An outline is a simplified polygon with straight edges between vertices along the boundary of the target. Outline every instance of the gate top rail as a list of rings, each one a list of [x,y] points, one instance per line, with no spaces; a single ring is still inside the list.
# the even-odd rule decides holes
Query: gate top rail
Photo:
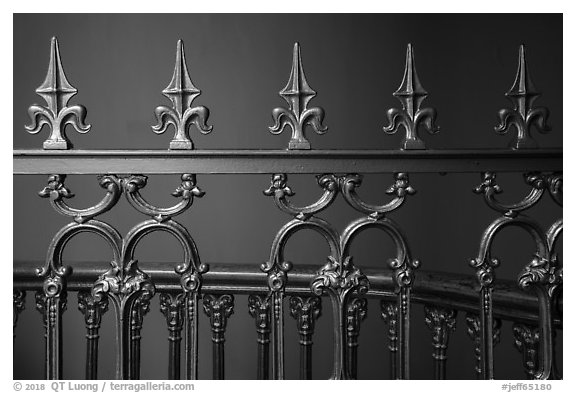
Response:
[[[250,174],[295,173],[309,174],[326,173],[376,173],[409,172],[432,173],[436,172],[457,173],[489,171],[517,172],[536,171],[562,171],[563,152],[561,148],[531,150],[489,149],[417,150],[39,150],[13,150],[13,174],[100,174],[104,173],[125,174],[135,173],[166,174],[194,173],[199,174]]]

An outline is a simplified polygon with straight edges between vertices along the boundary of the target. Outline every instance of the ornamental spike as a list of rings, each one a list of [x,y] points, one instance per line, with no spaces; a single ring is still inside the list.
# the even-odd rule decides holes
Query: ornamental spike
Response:
[[[410,42],[407,48],[405,69],[403,79],[400,87],[392,94],[398,98],[412,119],[414,119],[415,113],[419,109],[422,102],[428,94],[422,85],[417,74],[414,59],[412,45]]]
[[[550,131],[547,121],[549,116],[549,110],[545,107],[534,107],[533,105],[537,98],[541,95],[536,89],[530,77],[526,61],[525,46],[522,44],[519,49],[518,66],[515,81],[509,91],[505,94],[514,105],[514,109],[506,108],[502,109],[498,112],[499,124],[495,127],[495,131],[500,134],[506,134],[510,127],[513,126],[517,129],[517,135],[515,139],[511,141],[510,146],[514,150],[537,148],[538,144],[533,138],[530,131],[532,125],[541,133],[546,133]]]
[[[65,75],[60,56],[58,41],[56,37],[52,37],[51,42],[50,56],[49,65],[46,77],[43,83],[34,91],[45,100],[49,108],[55,116],[59,113],[61,109],[65,107],[70,99],[77,93],[77,89],[72,86],[68,81]]]
[[[283,90],[279,91],[279,95],[286,100],[292,110],[298,118],[302,112],[306,110],[308,102],[317,94],[308,84],[304,72],[301,60],[300,47],[299,43],[295,42],[293,49],[293,54],[291,74],[287,83]]]
[[[155,113],[157,120],[157,124],[152,127],[153,131],[158,134],[164,133],[169,125],[173,125],[175,129],[175,135],[170,143],[169,148],[173,150],[192,150],[194,146],[188,134],[190,125],[194,124],[202,134],[206,134],[212,131],[212,126],[208,126],[206,122],[209,116],[209,109],[203,106],[192,107],[193,100],[202,93],[200,90],[194,86],[189,75],[185,58],[183,41],[180,39],[177,43],[176,60],[173,75],[169,84],[162,92],[172,103],[172,107],[163,106],[159,106],[155,109]]]
[[[522,44],[519,49],[519,57],[516,77],[513,85],[505,95],[517,106],[525,118],[526,114],[526,108],[531,106],[532,102],[541,95],[536,89],[530,77],[527,66],[525,56],[525,46]]]
[[[310,87],[306,79],[301,61],[300,46],[297,41],[293,48],[292,68],[289,79],[286,85],[278,94],[289,104],[289,108],[278,107],[273,110],[272,115],[275,124],[269,128],[270,132],[274,134],[280,134],[287,125],[292,129],[292,135],[288,149],[291,150],[307,150],[311,149],[310,143],[305,136],[304,131],[307,125],[311,126],[318,134],[326,133],[327,127],[322,124],[324,116],[324,110],[320,107],[307,108],[308,104],[312,98],[316,96],[316,92]]]
[[[422,85],[417,74],[415,65],[412,45],[409,43],[407,47],[406,58],[406,62],[403,79],[400,86],[393,94],[402,104],[402,109],[392,108],[388,109],[387,114],[389,125],[382,128],[387,134],[395,134],[401,126],[406,130],[406,136],[402,143],[401,149],[406,150],[417,150],[426,149],[425,142],[418,137],[418,129],[421,124],[427,129],[429,133],[433,134],[439,132],[439,127],[435,125],[437,114],[435,108],[419,108],[428,94]]]
[[[176,61],[171,82],[162,92],[164,96],[170,99],[176,111],[181,115],[182,115],[187,108],[190,107],[194,99],[201,94],[201,91],[194,86],[190,78],[187,67],[184,50],[183,42],[180,38],[177,43]]]
[[[29,107],[28,112],[32,124],[24,126],[30,134],[37,134],[46,124],[51,130],[50,137],[43,143],[43,148],[47,150],[65,150],[73,147],[64,132],[65,126],[68,124],[72,125],[79,133],[85,133],[89,131],[91,126],[84,123],[87,112],[86,108],[81,105],[77,105],[69,107],[67,105],[70,99],[77,93],[77,89],[72,86],[68,81],[64,72],[61,60],[57,37],[52,37],[48,70],[44,82],[34,91],[46,101],[47,106],[42,106],[35,104]]]

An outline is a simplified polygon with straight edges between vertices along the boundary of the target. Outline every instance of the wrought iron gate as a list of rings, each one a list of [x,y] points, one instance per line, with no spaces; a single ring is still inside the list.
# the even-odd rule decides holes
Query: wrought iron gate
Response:
[[[548,196],[562,207],[562,149],[539,149],[530,131],[548,132],[548,109],[534,105],[538,95],[527,71],[524,46],[520,46],[518,69],[512,88],[506,93],[514,107],[500,110],[496,132],[515,134],[508,149],[427,150],[418,132],[422,127],[432,134],[438,132],[435,109],[421,106],[427,94],[417,76],[412,45],[408,45],[405,70],[401,85],[394,93],[402,105],[388,110],[385,133],[405,132],[403,143],[398,150],[312,150],[305,130],[326,133],[323,108],[310,105],[316,93],[308,84],[303,70],[299,44],[295,43],[289,81],[279,94],[289,105],[273,109],[270,133],[281,134],[287,127],[291,132],[287,150],[195,150],[188,130],[193,127],[205,134],[211,132],[208,107],[192,105],[200,94],[188,74],[182,41],[178,41],[173,77],[163,93],[172,103],[156,107],[154,133],[164,133],[171,125],[176,130],[167,150],[75,150],[63,130],[68,124],[81,133],[89,132],[84,105],[67,106],[77,90],[69,83],[63,71],[57,40],[52,38],[47,78],[36,91],[47,104],[30,106],[28,132],[39,133],[45,125],[51,131],[41,150],[14,150],[14,175],[49,174],[48,183],[39,193],[59,213],[72,219],[53,236],[44,265],[35,270],[28,264],[14,264],[14,330],[28,291],[35,291],[35,305],[43,316],[46,343],[45,378],[62,379],[62,318],[69,292],[76,292],[86,326],[86,379],[97,379],[98,342],[101,316],[110,309],[115,315],[117,339],[117,378],[137,380],[140,376],[140,333],[152,297],[159,296],[160,310],[166,318],[169,342],[168,378],[180,380],[180,363],[185,361],[185,379],[198,378],[198,319],[203,311],[209,319],[212,331],[214,379],[224,379],[224,345],[227,322],[234,312],[234,294],[249,294],[249,314],[255,319],[258,350],[258,379],[284,379],[284,319],[288,312],[296,320],[300,339],[300,378],[311,379],[312,336],[323,306],[333,308],[334,361],[331,379],[357,379],[357,347],[361,321],[366,317],[368,297],[381,299],[381,314],[388,327],[391,378],[409,379],[411,302],[425,304],[425,323],[432,331],[435,378],[446,378],[446,351],[457,311],[466,312],[467,331],[475,343],[478,378],[494,379],[494,346],[499,341],[501,319],[514,321],[514,335],[518,349],[522,351],[527,377],[537,379],[561,378],[555,364],[554,331],[562,326],[562,268],[554,248],[563,226],[561,217],[547,230],[524,212]],[[400,209],[415,192],[408,173],[481,173],[480,185],[474,189],[501,216],[487,226],[481,236],[477,255],[469,261],[473,275],[436,274],[420,270],[421,262],[410,253],[409,240],[388,213]],[[269,259],[259,267],[203,263],[194,239],[176,217],[191,208],[195,199],[205,196],[197,183],[196,174],[271,174],[270,185],[264,192],[288,218],[272,240]],[[492,243],[503,227],[518,226],[530,234],[536,245],[535,257],[519,272],[517,283],[494,279],[500,261],[491,254]],[[372,228],[385,232],[394,242],[396,251],[385,268],[359,269],[349,248],[359,233]],[[113,257],[109,267],[85,264],[74,269],[61,263],[64,248],[75,235],[86,232],[101,236],[112,249]],[[133,254],[143,237],[158,230],[174,236],[184,250],[184,260],[177,266],[160,263],[142,270]],[[283,250],[294,233],[312,229],[323,237],[331,249],[326,264],[320,268],[286,261]],[[95,175],[106,194],[98,204],[84,209],[73,208],[65,201],[74,196],[65,183],[66,175]],[[143,174],[181,174],[181,183],[172,194],[180,201],[168,208],[151,205],[142,194],[148,180]],[[115,207],[122,196],[147,219],[135,225],[125,235],[98,217]],[[307,206],[294,206],[288,174],[315,174],[322,196]],[[518,203],[505,204],[496,198],[502,189],[496,182],[496,174],[506,172],[523,173],[530,192]],[[357,194],[365,174],[392,174],[387,192],[391,199],[380,205],[368,204]],[[360,215],[341,232],[316,214],[330,207],[339,196]]]

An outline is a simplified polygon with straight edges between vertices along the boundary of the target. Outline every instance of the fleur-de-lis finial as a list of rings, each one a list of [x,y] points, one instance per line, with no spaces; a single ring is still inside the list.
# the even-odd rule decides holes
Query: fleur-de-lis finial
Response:
[[[505,134],[512,125],[517,129],[517,136],[510,144],[511,149],[524,149],[537,148],[538,144],[532,137],[530,133],[530,129],[532,125],[541,133],[549,132],[551,128],[547,125],[547,121],[549,114],[549,110],[545,107],[533,107],[534,101],[541,95],[536,89],[530,77],[526,63],[525,56],[525,48],[522,44],[519,49],[519,62],[516,77],[513,85],[505,95],[509,98],[514,105],[514,109],[505,108],[498,111],[499,123],[495,128],[495,131],[501,134]]]
[[[439,127],[435,125],[437,114],[435,108],[419,108],[428,94],[424,89],[418,77],[414,63],[414,59],[412,45],[408,44],[407,50],[405,71],[401,85],[393,94],[402,104],[402,109],[390,108],[387,112],[389,125],[382,128],[387,134],[395,134],[402,125],[407,133],[402,143],[402,149],[407,150],[411,150],[426,149],[424,141],[419,138],[418,133],[418,127],[422,124],[425,126],[429,133],[433,134],[439,132]]]
[[[316,92],[308,85],[302,66],[300,51],[300,46],[297,41],[294,45],[292,67],[290,77],[286,86],[278,93],[289,105],[289,109],[280,107],[274,109],[272,115],[274,122],[273,126],[269,127],[270,132],[274,134],[280,134],[286,126],[290,126],[292,130],[292,135],[289,144],[288,150],[307,150],[311,149],[310,143],[306,138],[304,132],[306,126],[309,125],[319,134],[323,134],[327,131],[327,127],[322,124],[324,116],[324,110],[320,107],[307,108],[309,101],[316,96]]]
[[[61,61],[58,42],[55,36],[51,40],[50,60],[46,77],[42,85],[36,89],[36,93],[46,101],[47,106],[42,106],[34,104],[29,107],[28,112],[32,124],[24,126],[30,134],[36,134],[46,125],[51,129],[49,138],[43,144],[43,148],[47,150],[65,150],[73,147],[64,132],[65,126],[68,124],[72,125],[79,133],[85,133],[89,131],[91,126],[84,123],[86,117],[87,111],[85,107],[81,105],[75,105],[67,108],[68,101],[77,93],[77,89],[72,86],[68,81],[65,75]]]
[[[194,147],[188,133],[189,128],[193,123],[201,133],[206,134],[212,132],[212,126],[208,126],[206,122],[209,116],[209,112],[208,108],[201,106],[191,107],[192,103],[196,97],[200,95],[201,91],[194,86],[189,75],[186,63],[183,44],[183,40],[178,40],[177,44],[176,61],[172,79],[168,86],[162,91],[163,95],[171,100],[172,104],[172,108],[163,105],[159,106],[155,109],[155,113],[158,125],[152,126],[153,131],[158,134],[163,134],[171,123],[175,129],[175,135],[170,143],[169,148],[175,150],[192,150]]]

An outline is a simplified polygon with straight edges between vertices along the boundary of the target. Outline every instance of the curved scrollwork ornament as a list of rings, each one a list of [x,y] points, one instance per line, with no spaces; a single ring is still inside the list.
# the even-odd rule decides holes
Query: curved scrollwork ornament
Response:
[[[130,298],[141,292],[148,292],[150,298],[154,295],[155,289],[150,277],[138,267],[138,260],[131,260],[124,266],[114,261],[111,262],[112,267],[106,272],[100,276],[92,288],[92,294],[95,299],[99,301],[105,297],[111,295],[116,295],[112,297],[115,305],[123,307]]]
[[[300,338],[300,345],[312,345],[312,336],[314,332],[316,320],[321,316],[322,308],[321,298],[317,296],[309,296],[305,297],[295,296],[290,296],[290,315],[296,320],[297,328]]]
[[[322,124],[325,114],[323,108],[319,107],[308,108],[308,103],[317,93],[308,85],[302,65],[300,51],[300,44],[296,42],[293,49],[293,57],[291,73],[287,85],[278,94],[289,104],[289,108],[277,107],[272,112],[272,116],[275,124],[268,129],[273,134],[280,134],[287,127],[292,128],[292,134],[289,143],[288,150],[311,150],[311,144],[305,136],[305,127],[310,125],[317,134],[323,134],[327,131],[327,127]]]
[[[446,353],[448,345],[450,333],[455,331],[456,327],[456,319],[457,311],[453,309],[449,309],[440,307],[429,306],[425,306],[425,322],[427,327],[432,331],[433,357],[435,360],[442,361],[446,361]]]
[[[406,135],[402,142],[402,150],[419,150],[426,149],[425,143],[418,135],[418,129],[422,124],[431,135],[437,133],[440,129],[435,123],[437,115],[435,108],[421,108],[422,103],[428,94],[420,82],[415,67],[412,45],[408,43],[406,58],[406,63],[403,80],[399,88],[393,94],[402,104],[402,109],[394,108],[388,109],[387,114],[389,125],[382,128],[388,134],[393,134],[397,132],[401,126],[405,129]]]
[[[64,184],[67,175],[51,175],[48,180],[48,185],[38,193],[41,198],[50,198],[51,204],[56,211],[63,215],[73,217],[74,221],[81,224],[112,209],[118,201],[122,192],[120,181],[115,175],[103,175],[97,177],[100,187],[106,190],[106,195],[100,202],[93,206],[85,209],[77,209],[69,206],[64,200],[75,196]]]
[[[77,94],[77,90],[68,81],[64,72],[60,56],[58,41],[54,36],[51,40],[50,60],[46,77],[42,85],[36,89],[36,93],[46,101],[46,106],[34,104],[29,107],[28,112],[31,124],[24,127],[31,134],[39,133],[45,124],[50,130],[50,135],[43,145],[44,150],[68,150],[73,146],[64,133],[67,124],[73,126],[78,133],[87,133],[92,126],[85,124],[87,109],[81,105],[67,106],[70,99]]]
[[[174,341],[179,341],[181,338],[180,333],[183,327],[184,319],[185,294],[181,293],[178,294],[162,293],[159,298],[160,306],[160,310],[166,319],[168,329],[170,333],[169,340]]]
[[[537,148],[538,144],[533,138],[530,131],[532,126],[541,133],[546,133],[550,131],[547,121],[549,116],[549,110],[545,107],[534,107],[533,104],[540,94],[536,89],[530,77],[526,63],[525,54],[525,48],[522,44],[519,49],[519,61],[516,77],[513,85],[506,94],[515,107],[512,109],[508,108],[502,109],[498,112],[499,123],[494,130],[500,134],[505,134],[513,125],[517,131],[517,136],[510,142],[510,147],[516,150]]]
[[[538,367],[538,350],[540,338],[539,337],[539,328],[536,326],[529,326],[524,324],[516,323],[513,325],[514,341],[514,345],[516,349],[522,353],[524,369],[529,379],[534,379],[534,375]]]
[[[256,329],[257,329],[258,343],[264,345],[269,344],[269,337],[271,329],[271,303],[269,297],[252,294],[248,298],[248,303],[249,315],[255,319]]]
[[[273,174],[271,180],[271,184],[269,188],[263,191],[264,195],[269,196],[273,196],[275,203],[280,210],[300,220],[305,220],[309,217],[329,207],[335,199],[338,193],[340,179],[336,176],[329,174],[321,175],[317,176],[317,180],[318,184],[324,191],[323,195],[315,203],[302,207],[298,207],[292,204],[288,198],[295,195],[291,188],[287,185],[288,178],[286,174]]]
[[[347,174],[341,181],[341,186],[343,195],[347,203],[359,212],[364,213],[377,220],[383,217],[387,213],[395,210],[403,204],[407,195],[412,195],[417,192],[409,183],[409,178],[407,173],[394,173],[395,183],[386,189],[386,194],[395,196],[393,200],[384,205],[373,205],[363,202],[355,190],[362,185],[363,176],[358,174]]]
[[[547,258],[535,255],[531,262],[523,269],[518,278],[518,284],[523,289],[529,289],[530,285],[538,284],[546,287],[549,295],[551,297],[561,283],[561,276],[559,273],[557,258],[553,257]]]
[[[181,199],[180,203],[168,208],[161,208],[150,204],[143,198],[139,191],[147,186],[147,177],[142,175],[132,175],[123,179],[122,182],[128,202],[138,211],[149,216],[158,222],[163,222],[186,211],[193,203],[195,197],[200,198],[206,194],[197,186],[196,175],[192,174],[183,174],[181,177],[181,184],[171,195]]]
[[[144,316],[149,310],[150,299],[154,296],[156,289],[149,275],[139,269],[136,259],[121,263],[111,262],[112,267],[98,278],[92,288],[92,297],[97,301],[101,301],[105,298],[109,298],[112,302],[116,311],[116,318],[118,326],[119,365],[117,378],[128,379],[137,378],[139,373],[139,362],[130,361],[131,356],[139,356],[140,331]]]
[[[212,331],[212,341],[217,344],[219,343],[223,343],[225,339],[224,335],[226,330],[228,318],[234,313],[234,295],[225,294],[220,296],[209,295],[205,295],[203,299],[203,307],[206,314],[210,319],[210,324]]]
[[[96,300],[89,292],[80,291],[82,292],[78,292],[78,308],[82,313],[84,315],[86,327],[89,333],[100,328],[102,318],[103,314],[107,312],[109,303],[108,298],[106,297]]]
[[[359,295],[365,294],[369,288],[369,282],[366,276],[352,262],[352,257],[348,256],[341,259],[337,259],[330,256],[326,265],[320,269],[310,286],[313,293],[318,296],[326,293],[331,297],[334,317],[338,323],[334,323],[334,335],[335,339],[334,354],[334,367],[331,379],[348,379],[352,378],[348,369],[346,359],[346,332],[341,330],[347,328],[347,312],[346,307],[350,295],[355,292]]]
[[[508,217],[515,217],[521,212],[535,205],[540,200],[546,189],[547,185],[547,181],[545,176],[538,172],[531,172],[524,174],[524,179],[527,185],[531,187],[530,193],[519,202],[512,204],[505,204],[498,202],[494,195],[502,193],[502,188],[496,182],[496,174],[492,172],[484,172],[482,175],[483,182],[473,190],[475,193],[484,195],[485,200],[489,207],[503,214]]]
[[[388,337],[389,343],[388,347],[391,352],[391,356],[392,364],[394,364],[396,359],[395,354],[398,350],[397,339],[398,341],[398,306],[396,302],[391,302],[387,300],[382,299],[380,303],[381,311],[381,316],[385,324],[388,325]],[[394,379],[397,377],[393,374],[392,378]]]
[[[552,173],[546,177],[548,189],[552,198],[559,206],[563,205],[563,173]]]
[[[350,292],[355,291],[359,294],[363,294],[367,292],[369,288],[369,284],[368,280],[358,267],[354,266],[351,256],[346,257],[341,261],[329,256],[328,261],[319,271],[311,284],[311,290],[315,295],[320,296],[325,292],[334,294],[342,302],[346,299]]]
[[[367,315],[367,299],[363,298],[354,297],[349,300],[346,311],[347,315],[348,347],[356,346],[358,345],[357,338],[359,334],[360,330],[361,322],[366,319]]]
[[[155,110],[155,115],[158,123],[152,127],[153,131],[158,134],[164,133],[167,129],[169,125],[173,125],[175,129],[175,134],[169,145],[170,150],[193,150],[194,146],[189,136],[189,129],[191,125],[195,125],[198,130],[204,134],[210,133],[213,127],[206,124],[209,114],[209,109],[203,106],[192,107],[193,100],[202,93],[194,86],[189,75],[186,63],[183,44],[183,40],[178,40],[177,44],[176,61],[173,76],[171,82],[162,92],[172,103],[172,107],[163,106],[158,106]]]

